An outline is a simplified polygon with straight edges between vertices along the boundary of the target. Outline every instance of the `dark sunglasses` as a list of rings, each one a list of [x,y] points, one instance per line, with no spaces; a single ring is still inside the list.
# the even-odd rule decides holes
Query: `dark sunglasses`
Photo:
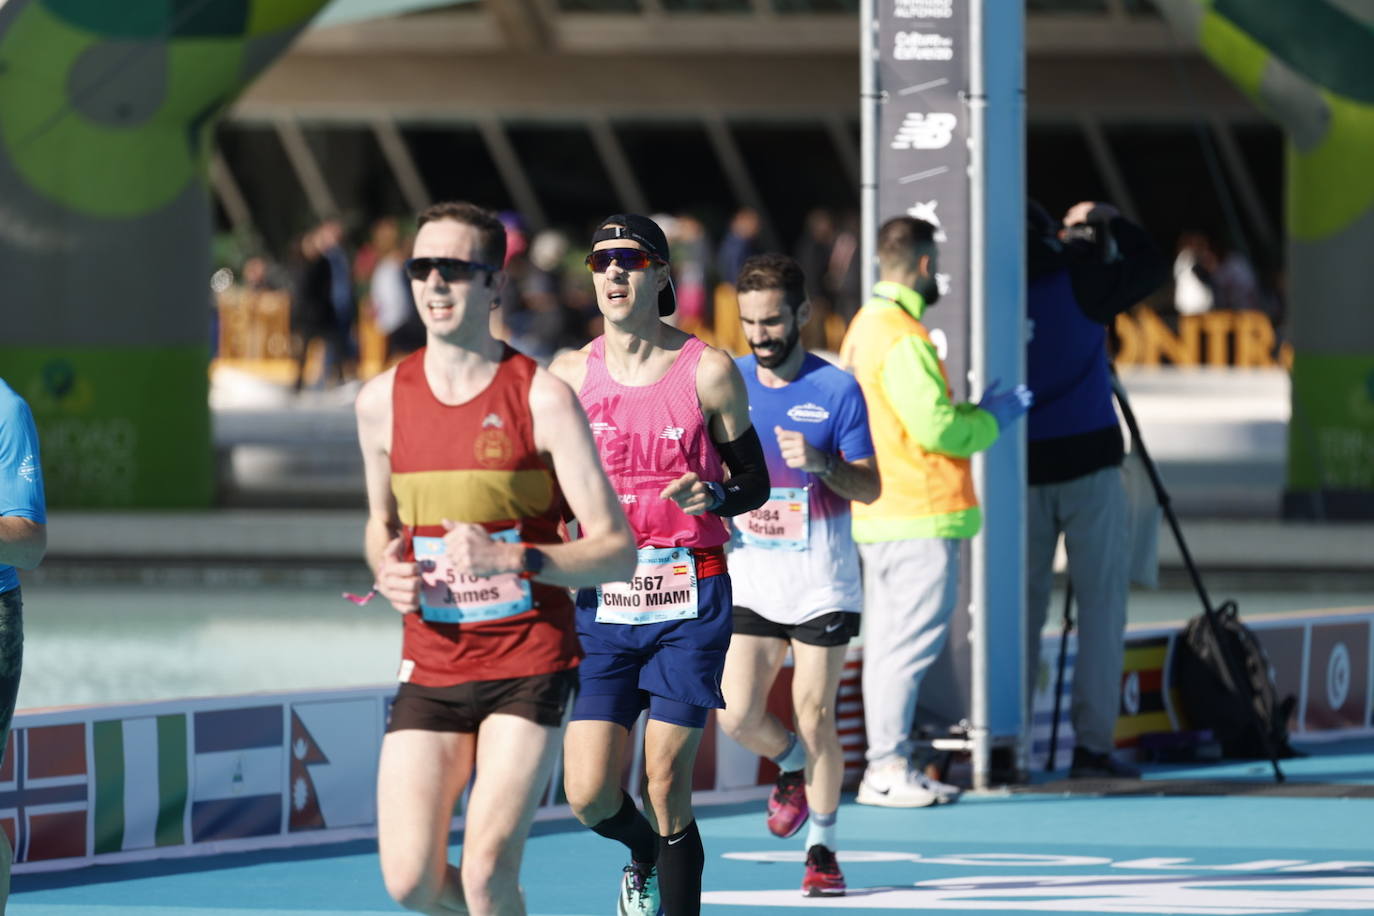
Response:
[[[665,263],[661,259],[649,252],[642,249],[626,248],[609,248],[592,251],[587,257],[585,262],[589,270],[595,273],[604,272],[612,262],[619,264],[622,269],[633,271],[646,269],[653,265]]]
[[[471,279],[476,272],[483,271],[494,274],[500,269],[483,263],[444,257],[424,257],[407,259],[404,263],[405,274],[412,280],[425,281],[432,271],[437,270],[444,281],[450,283]]]

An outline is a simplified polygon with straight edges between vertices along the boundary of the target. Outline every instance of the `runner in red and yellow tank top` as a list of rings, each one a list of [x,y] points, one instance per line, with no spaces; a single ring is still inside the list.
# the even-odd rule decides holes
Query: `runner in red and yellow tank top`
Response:
[[[438,204],[422,213],[407,273],[427,337],[426,347],[366,384],[358,396],[357,413],[369,504],[364,550],[376,577],[375,590],[404,616],[401,685],[392,708],[378,771],[378,839],[383,876],[390,895],[410,909],[425,911],[520,911],[519,854],[556,756],[561,720],[574,684],[579,653],[567,589],[628,577],[633,569],[633,537],[599,464],[582,409],[568,386],[490,336],[489,321],[504,281],[505,230],[493,214],[469,204]],[[461,870],[448,865],[446,852],[453,807],[471,779]],[[564,503],[581,524],[582,539],[564,544],[559,524]],[[480,749],[482,772],[473,776]]]
[[[654,915],[660,903],[668,916],[698,913],[704,852],[691,809],[691,772],[708,710],[724,706],[719,683],[731,632],[731,592],[722,546],[729,537],[722,518],[755,509],[768,498],[768,479],[761,444],[750,423],[744,383],[730,356],[663,322],[676,306],[668,271],[668,246],[662,230],[645,216],[619,215],[605,219],[594,235],[588,262],[607,333],[578,352],[562,355],[550,369],[575,388],[587,413],[603,464],[634,531],[639,563],[633,580],[580,591],[577,601],[577,630],[586,654],[565,747],[565,787],[575,815],[599,834],[626,844],[632,862],[623,872],[618,913]],[[620,764],[636,719],[646,707],[645,752],[646,799],[658,828],[656,833],[620,786]]]
[[[556,478],[534,444],[528,394],[537,364],[506,346],[500,356],[493,381],[464,404],[448,405],[436,399],[424,375],[424,348],[403,360],[395,369],[392,397],[391,489],[401,527],[405,558],[422,565],[421,613],[405,615],[401,681],[431,687],[548,674],[574,668],[582,654],[572,625],[572,604],[567,589],[537,583],[524,584],[513,575],[493,587],[458,576],[444,559],[445,519],[479,524],[494,539],[540,545],[560,542],[561,496]]]

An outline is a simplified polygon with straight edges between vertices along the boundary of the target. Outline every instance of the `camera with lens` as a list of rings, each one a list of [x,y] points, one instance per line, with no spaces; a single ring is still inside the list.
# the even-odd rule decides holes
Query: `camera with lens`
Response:
[[[1084,222],[1062,227],[1057,234],[1059,238],[1069,252],[1076,256],[1110,264],[1121,256],[1109,226],[1109,219],[1091,211]]]

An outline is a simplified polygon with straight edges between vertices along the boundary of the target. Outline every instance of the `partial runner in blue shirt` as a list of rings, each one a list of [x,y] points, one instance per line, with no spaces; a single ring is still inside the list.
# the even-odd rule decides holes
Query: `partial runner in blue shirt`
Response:
[[[15,567],[32,569],[41,559],[46,543],[44,529],[46,524],[45,501],[37,431],[28,405],[4,380],[0,378],[0,595],[15,589],[20,585]]]
[[[850,638],[857,634],[862,597],[858,555],[851,533],[850,500],[870,502],[878,497],[880,487],[863,396],[857,380],[802,347],[799,336],[811,313],[802,272],[794,260],[778,255],[760,255],[746,261],[737,282],[741,323],[752,353],[737,361],[749,395],[751,420],[762,441],[771,484],[770,500],[762,507],[731,519],[734,532],[728,557],[734,589],[734,628],[722,684],[727,707],[718,714],[723,729],[744,747],[775,762],[780,774],[767,806],[767,827],[775,836],[792,837],[810,818],[802,891],[808,896],[843,896],[845,882],[836,860],[836,816],[844,766],[836,719],[836,696]],[[767,710],[767,697],[790,649],[793,659],[792,692],[795,732]]]
[[[0,757],[3,757],[15,706],[22,666],[23,633],[21,596],[16,568],[32,569],[39,563],[46,548],[46,518],[44,492],[37,433],[28,404],[0,378]],[[0,912],[4,911],[9,889],[9,877],[12,854],[7,835],[0,831]]]

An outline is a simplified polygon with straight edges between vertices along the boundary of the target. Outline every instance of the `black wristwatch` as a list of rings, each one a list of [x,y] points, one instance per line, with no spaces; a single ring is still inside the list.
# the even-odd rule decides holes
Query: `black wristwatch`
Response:
[[[532,579],[541,572],[545,564],[545,554],[536,547],[529,544],[524,544],[522,568],[518,574],[519,578],[526,580]]]
[[[704,481],[705,485],[712,494],[713,502],[706,507],[706,511],[711,512],[718,508],[725,502],[726,496],[724,488],[721,483],[714,481]]]

